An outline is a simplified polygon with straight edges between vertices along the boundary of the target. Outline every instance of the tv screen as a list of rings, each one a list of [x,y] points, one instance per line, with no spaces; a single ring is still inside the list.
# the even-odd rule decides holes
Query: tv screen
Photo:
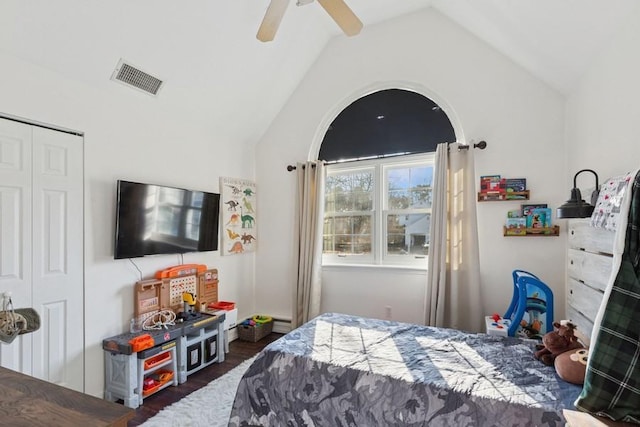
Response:
[[[116,224],[114,259],[139,257],[157,254],[170,254],[206,251],[214,251],[218,249],[219,205],[220,194],[164,186],[118,180],[117,189]]]

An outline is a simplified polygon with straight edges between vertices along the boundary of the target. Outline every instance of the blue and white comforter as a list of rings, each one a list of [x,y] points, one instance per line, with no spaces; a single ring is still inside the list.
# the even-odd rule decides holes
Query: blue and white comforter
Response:
[[[240,381],[231,414],[229,426],[427,426],[564,426],[562,408],[572,408],[581,388],[563,381],[557,376],[553,367],[547,367],[533,357],[534,343],[526,340],[480,334],[468,334],[460,331],[327,313],[298,328],[266,347]]]

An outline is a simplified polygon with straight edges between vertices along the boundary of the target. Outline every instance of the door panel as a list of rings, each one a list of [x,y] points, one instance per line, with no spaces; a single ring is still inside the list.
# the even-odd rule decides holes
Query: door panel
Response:
[[[22,276],[22,235],[23,231],[21,226],[23,215],[23,207],[21,200],[23,197],[23,192],[21,188],[0,186],[0,232],[2,236],[0,243],[0,253],[2,253],[2,257],[0,261],[0,280],[4,281],[15,280],[19,280]]]
[[[19,336],[12,344],[0,346],[0,365],[79,391],[84,390],[83,235],[83,143],[81,137],[56,131],[0,119],[0,251],[0,292],[11,291],[15,307],[34,307],[41,317],[41,326],[36,332]]]
[[[48,327],[46,333],[43,333],[42,351],[47,355],[42,361],[41,371],[39,376],[52,383],[69,386],[67,363],[66,358],[67,352],[64,344],[71,338],[67,329],[66,320],[69,316],[69,312],[65,301],[54,302],[42,304],[42,315],[46,322],[42,322]]]
[[[45,238],[42,247],[42,272],[43,276],[48,276],[62,274],[66,274],[67,254],[65,248],[67,244],[66,221],[66,212],[68,204],[66,192],[58,191],[42,191],[42,206],[43,220],[42,231]]]

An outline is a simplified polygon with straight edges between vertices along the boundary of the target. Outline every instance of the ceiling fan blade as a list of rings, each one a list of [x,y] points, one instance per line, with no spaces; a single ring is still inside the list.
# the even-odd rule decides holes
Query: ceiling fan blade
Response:
[[[289,3],[289,0],[271,0],[260,27],[256,36],[257,39],[263,42],[267,42],[273,40]]]
[[[343,0],[317,0],[320,4],[334,20],[347,36],[353,36],[359,34],[363,26],[362,22],[358,18]]]

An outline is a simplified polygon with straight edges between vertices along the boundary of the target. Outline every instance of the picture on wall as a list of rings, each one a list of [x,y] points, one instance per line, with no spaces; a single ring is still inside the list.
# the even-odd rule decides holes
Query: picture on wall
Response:
[[[257,246],[256,237],[257,233],[256,222],[256,183],[245,179],[221,177],[220,182],[221,203],[222,255],[235,255],[255,251]]]

